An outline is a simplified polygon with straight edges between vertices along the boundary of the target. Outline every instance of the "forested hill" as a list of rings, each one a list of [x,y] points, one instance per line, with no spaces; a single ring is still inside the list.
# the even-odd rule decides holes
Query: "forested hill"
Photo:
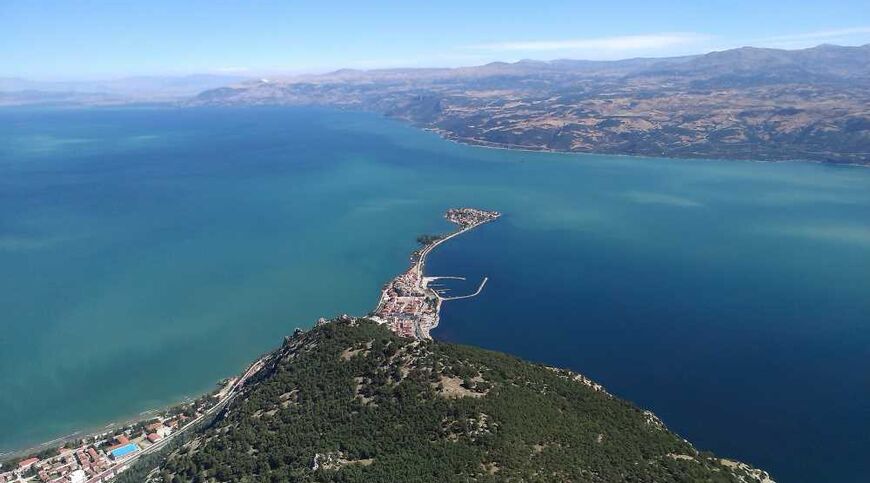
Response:
[[[599,386],[575,373],[531,364],[503,354],[453,344],[402,339],[368,320],[344,318],[289,337],[242,393],[215,422],[170,454],[150,476],[152,481],[182,482],[377,481],[614,481],[657,482],[675,481],[746,482],[766,481],[767,473],[697,451],[692,445],[666,429],[656,417],[608,394]]]

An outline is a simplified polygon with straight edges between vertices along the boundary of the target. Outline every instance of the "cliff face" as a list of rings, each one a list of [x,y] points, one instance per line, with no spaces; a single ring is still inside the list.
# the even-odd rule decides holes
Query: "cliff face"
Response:
[[[433,341],[416,341],[397,337],[382,326],[361,319],[343,318],[288,337],[244,390],[213,424],[170,455],[152,475],[152,481],[658,481],[707,481],[740,482],[767,481],[767,473],[702,453],[667,429],[655,416],[616,398],[588,379],[569,371],[534,365],[503,354]]]

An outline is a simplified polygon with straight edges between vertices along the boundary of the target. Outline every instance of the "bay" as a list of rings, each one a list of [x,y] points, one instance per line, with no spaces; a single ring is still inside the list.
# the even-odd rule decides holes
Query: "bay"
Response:
[[[382,284],[405,267],[417,235],[448,230],[442,211],[460,205],[504,211],[505,217],[437,248],[426,269],[434,275],[467,275],[469,287],[485,275],[489,280],[480,297],[448,303],[435,337],[500,350],[543,363],[570,367],[605,385],[611,391],[659,414],[669,427],[703,448],[769,469],[781,481],[860,480],[870,441],[870,379],[870,169],[812,164],[660,159],[520,152],[462,146],[376,115],[309,108],[176,108],[0,109],[0,452],[120,420],[205,391],[281,341],[281,337],[324,316],[368,313]]]

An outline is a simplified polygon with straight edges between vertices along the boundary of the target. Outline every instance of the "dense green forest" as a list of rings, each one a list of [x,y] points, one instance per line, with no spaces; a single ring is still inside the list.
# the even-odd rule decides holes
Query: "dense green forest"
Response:
[[[595,384],[574,373],[531,364],[503,354],[446,343],[401,339],[382,327],[361,318],[331,322],[287,338],[266,367],[249,382],[247,388],[220,417],[178,448],[151,475],[151,481],[179,482],[388,481],[630,481],[634,482],[695,481],[723,482],[763,480],[765,473],[694,450],[693,446],[667,430],[653,415],[614,397]]]

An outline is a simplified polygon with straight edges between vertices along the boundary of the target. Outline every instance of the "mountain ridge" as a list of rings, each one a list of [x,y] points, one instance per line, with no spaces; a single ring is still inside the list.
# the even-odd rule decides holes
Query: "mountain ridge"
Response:
[[[617,61],[524,61],[447,69],[385,69],[366,71],[341,70],[334,73],[246,83],[203,92],[185,105],[318,105],[375,112],[435,131],[447,138],[474,145],[548,151],[676,157],[763,160],[804,160],[870,166],[870,44],[857,47],[821,46],[795,51],[749,47],[667,59],[640,58]]]
[[[525,59],[513,63],[495,62],[480,66],[448,68],[341,69],[325,74],[312,74],[256,80],[240,76],[139,77],[98,83],[34,83],[17,79],[0,79],[0,105],[118,105],[147,102],[202,106],[313,105],[368,111],[398,119],[466,144],[531,150],[664,157],[736,159],[767,161],[803,161],[870,166],[870,47],[824,45],[796,50],[747,47],[669,58],[635,58],[610,61],[559,59],[544,61]]]

